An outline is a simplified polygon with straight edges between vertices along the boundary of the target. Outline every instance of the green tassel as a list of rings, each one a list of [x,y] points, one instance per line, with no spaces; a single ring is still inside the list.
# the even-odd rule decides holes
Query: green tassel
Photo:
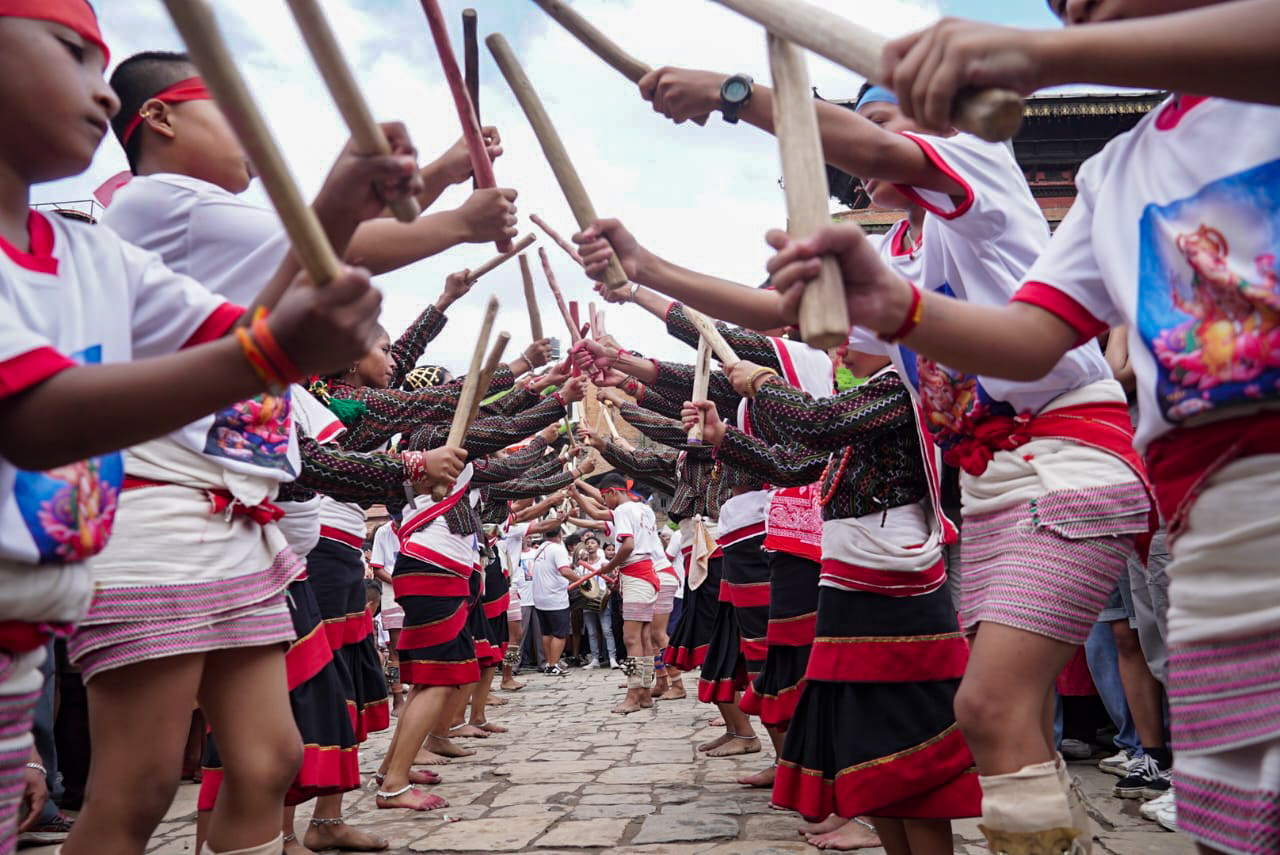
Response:
[[[836,387],[837,391],[842,392],[861,385],[865,383],[868,378],[863,378],[855,377],[851,371],[842,364],[836,368],[835,375]]]
[[[366,405],[360,401],[331,397],[327,403],[329,408],[345,426],[352,427],[361,420],[367,411]]]

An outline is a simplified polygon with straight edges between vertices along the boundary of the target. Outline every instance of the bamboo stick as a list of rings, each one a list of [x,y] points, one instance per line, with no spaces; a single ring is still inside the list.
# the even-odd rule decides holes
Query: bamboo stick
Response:
[[[710,344],[705,336],[700,336],[692,391],[692,401],[696,403],[707,399],[710,372],[711,352]],[[701,444],[705,427],[705,416],[700,411],[698,421],[690,430],[688,434],[688,440],[690,444]]]
[[[571,344],[577,344],[582,337],[574,322],[551,267],[545,248],[539,246],[539,256],[548,284],[558,308],[569,330]]]
[[[526,306],[529,317],[532,337],[535,342],[543,339],[544,335],[540,311],[537,300],[531,268],[527,255],[522,252],[518,257],[521,273]]]
[[[535,242],[535,234],[529,233],[514,245],[509,251],[498,254],[471,271],[466,280],[472,283],[525,250]]]
[[[724,365],[731,365],[739,361],[739,357],[725,339],[713,322],[706,316],[686,306],[685,311],[690,320],[698,330],[701,336],[706,339],[713,352]]]
[[[470,426],[472,409],[483,390],[480,386],[485,354],[498,309],[498,302],[496,298],[490,297],[474,348],[468,371],[463,384],[445,445],[454,448],[461,448],[467,432]],[[438,484],[432,491],[432,496],[435,501],[441,501],[448,493],[448,488]]]

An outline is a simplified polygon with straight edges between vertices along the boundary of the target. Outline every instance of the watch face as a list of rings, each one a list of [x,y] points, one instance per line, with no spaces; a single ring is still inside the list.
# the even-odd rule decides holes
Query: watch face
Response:
[[[731,103],[735,103],[743,101],[749,94],[751,87],[747,82],[739,79],[730,79],[724,84],[723,93],[725,99]]]

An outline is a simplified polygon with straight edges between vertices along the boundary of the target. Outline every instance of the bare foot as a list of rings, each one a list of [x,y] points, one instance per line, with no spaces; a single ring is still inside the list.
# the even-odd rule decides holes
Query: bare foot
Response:
[[[701,752],[707,752],[724,744],[733,738],[733,733],[726,732],[720,736],[707,742],[700,744],[696,749]]]
[[[670,687],[668,681],[664,678],[655,681],[652,691],[655,699],[661,699],[661,696],[665,694]]]
[[[708,727],[721,727],[725,726],[725,722],[723,717],[717,717],[708,722]]]
[[[797,833],[803,836],[808,835],[820,835],[828,833],[837,829],[851,821],[849,818],[840,817],[835,814],[831,814],[825,819],[819,822],[804,822],[799,826]]]
[[[650,690],[645,689],[640,691],[639,704],[642,708],[648,709],[653,707],[653,702],[652,695]]]
[[[283,849],[284,855],[318,855],[313,850],[305,846],[295,837],[292,839],[286,839]]]
[[[752,775],[742,777],[737,780],[738,783],[747,786],[757,788],[771,788],[774,783],[776,767],[772,765],[766,769]]]
[[[450,758],[426,749],[422,747],[414,757],[413,765],[446,765],[450,762]]]
[[[809,843],[819,849],[829,850],[847,851],[881,846],[881,842],[875,832],[859,821],[849,821],[838,829],[821,835],[812,835],[807,838]]]
[[[435,785],[441,783],[442,779],[441,776],[429,770],[423,769],[411,769],[408,775],[410,782],[414,784],[427,785]]]
[[[345,823],[317,825],[313,823],[309,825],[308,829],[304,836],[304,843],[308,849],[317,850],[339,849],[349,851],[370,852],[386,850],[390,845],[386,839],[368,833]]]
[[[477,726],[469,724],[463,724],[455,727],[450,730],[450,738],[488,738],[490,734],[486,731]]]
[[[612,709],[612,713],[628,714],[640,711],[643,708],[637,700],[629,695]]]
[[[506,699],[496,695],[491,694],[486,697],[486,706],[502,706],[506,705],[510,702]]]
[[[724,757],[758,753],[761,749],[759,737],[742,737],[733,735],[726,742],[715,748],[710,749],[706,752],[709,757]]]
[[[447,807],[449,803],[441,797],[425,793],[412,788],[396,796],[387,796],[377,795],[375,799],[377,809],[390,809],[397,808],[421,811],[429,811]]]
[[[684,699],[688,696],[683,685],[678,683],[670,685],[666,691],[659,697],[654,700],[670,700]]]
[[[525,684],[513,679],[505,679],[501,682],[500,687],[503,691],[514,692],[524,688]]]
[[[505,733],[509,731],[506,727],[492,723],[487,722],[479,726],[480,728],[490,733]]]
[[[461,748],[446,738],[433,734],[428,737],[427,744],[428,750],[445,757],[454,758],[461,758],[475,755],[475,750]]]

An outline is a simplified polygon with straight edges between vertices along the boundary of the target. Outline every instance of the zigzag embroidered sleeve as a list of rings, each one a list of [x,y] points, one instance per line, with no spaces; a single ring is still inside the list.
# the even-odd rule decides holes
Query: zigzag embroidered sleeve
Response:
[[[768,338],[752,331],[717,321],[715,325],[725,340],[740,358],[778,371],[782,370],[775,351]],[[685,308],[681,303],[673,303],[668,312],[666,319],[666,324],[669,334],[696,349],[699,343],[700,335],[697,329],[692,323]]]
[[[663,492],[674,493],[676,488],[676,477],[677,453],[666,448],[648,448],[641,450],[628,451],[611,442],[606,442],[600,456],[617,469]]]
[[[515,413],[533,406],[540,400],[540,395],[519,384],[509,392],[499,399],[489,404],[482,406],[481,411],[487,414],[500,415],[506,415]]]
[[[895,372],[888,371],[874,377],[864,384],[831,397],[816,399],[776,378],[770,378],[756,393],[754,411],[796,442],[813,449],[828,452],[837,451],[849,445],[863,443],[883,433],[913,426],[914,410],[908,391]]]
[[[682,402],[691,399],[695,367],[687,364],[652,360],[657,370],[656,386],[659,393],[670,400]],[[723,418],[731,418],[736,413],[740,397],[733,389],[727,377],[719,371],[712,371],[709,378],[708,399],[715,403]]]
[[[657,414],[646,408],[627,402],[621,405],[620,412],[624,419],[644,435],[656,442],[669,447],[687,451],[692,454],[701,456],[707,453],[704,445],[689,445],[687,434],[680,422]]]
[[[494,500],[506,501],[549,494],[568,486],[573,482],[573,475],[565,470],[556,475],[541,479],[525,477],[507,480],[488,486],[487,497]]]
[[[363,505],[404,501],[404,483],[408,476],[398,455],[344,451],[331,444],[323,445],[299,430],[299,448],[303,468],[295,483],[299,486],[325,494],[339,501],[357,503]]]
[[[679,419],[683,402],[673,400],[650,386],[646,385],[639,392],[635,402],[640,406],[672,419]]]
[[[514,416],[492,416],[480,418],[473,422],[463,442],[463,446],[471,457],[487,455],[532,434],[564,416],[564,407],[553,397],[548,397],[537,405]],[[421,426],[412,433],[408,446],[413,449],[431,449],[446,444],[450,425],[434,423]]]
[[[813,483],[820,477],[830,457],[829,453],[816,451],[796,444],[770,445],[759,439],[748,435],[733,427],[729,427],[723,440],[717,448],[717,457],[723,462],[755,473],[771,484],[782,486],[800,486]]]
[[[392,388],[401,386],[408,372],[413,369],[424,353],[428,344],[436,338],[447,322],[447,317],[432,304],[420,315],[391,347],[391,352],[397,367],[391,384]]]

